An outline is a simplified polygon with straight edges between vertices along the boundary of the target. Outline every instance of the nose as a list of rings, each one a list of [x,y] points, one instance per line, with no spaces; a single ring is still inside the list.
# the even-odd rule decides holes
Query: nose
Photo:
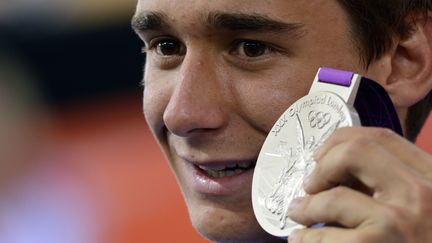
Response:
[[[198,54],[196,55],[186,55],[179,69],[175,82],[175,86],[167,106],[164,112],[163,118],[166,128],[173,134],[183,137],[193,136],[195,134],[207,133],[216,131],[224,127],[227,123],[226,107],[224,105],[224,86],[218,77],[216,70],[216,63],[207,58],[202,55]]]

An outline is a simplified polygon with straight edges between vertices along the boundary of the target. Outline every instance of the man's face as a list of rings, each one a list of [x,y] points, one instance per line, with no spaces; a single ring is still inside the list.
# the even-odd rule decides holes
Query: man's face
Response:
[[[229,240],[240,241],[264,239],[268,237],[259,226],[254,217],[251,204],[251,185],[254,165],[261,147],[267,134],[278,117],[295,101],[307,93],[317,69],[321,66],[364,72],[361,68],[357,50],[351,37],[346,14],[336,1],[322,0],[299,1],[295,0],[223,0],[213,1],[191,0],[139,0],[135,27],[147,48],[147,60],[145,68],[144,112],[149,125],[167,157],[180,185],[187,203],[192,222],[199,232],[209,239],[218,241]]]

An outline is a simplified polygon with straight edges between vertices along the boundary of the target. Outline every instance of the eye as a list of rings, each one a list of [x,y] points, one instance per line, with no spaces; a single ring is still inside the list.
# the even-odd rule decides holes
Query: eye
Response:
[[[268,54],[272,51],[271,47],[263,43],[256,41],[242,41],[237,44],[235,52],[237,52],[238,55],[243,56],[250,58],[254,58],[262,56]]]
[[[160,55],[161,56],[179,56],[184,54],[185,50],[184,46],[179,41],[172,39],[161,39],[157,40],[157,39],[150,43],[150,48],[148,49],[155,49],[156,54]]]
[[[143,51],[146,53],[146,63],[152,63],[152,65],[164,70],[173,68],[179,65],[183,59],[186,53],[186,46],[180,41],[174,37],[168,36],[158,36],[153,38],[148,38],[151,40],[145,41],[146,45]]]
[[[159,55],[170,56],[175,55],[179,55],[180,53],[181,47],[179,43],[175,41],[173,41],[165,40],[167,41],[163,41],[157,44],[156,50]]]

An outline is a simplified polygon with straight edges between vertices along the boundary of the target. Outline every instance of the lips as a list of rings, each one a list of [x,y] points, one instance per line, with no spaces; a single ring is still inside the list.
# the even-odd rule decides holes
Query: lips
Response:
[[[256,159],[251,159],[247,160],[233,160],[217,161],[193,162],[186,160],[186,178],[191,189],[198,193],[214,195],[233,195],[239,192],[249,193],[252,182],[253,170],[256,163]]]

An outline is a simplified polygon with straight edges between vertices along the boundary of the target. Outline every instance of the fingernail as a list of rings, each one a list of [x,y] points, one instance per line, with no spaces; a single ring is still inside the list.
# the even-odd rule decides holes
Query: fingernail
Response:
[[[319,146],[315,152],[314,151],[313,157],[316,163],[317,161],[318,163],[318,159],[319,161],[322,155],[323,151],[323,149],[321,145],[320,148]]]
[[[303,198],[301,197],[297,198],[296,198],[292,200],[288,208],[288,212],[289,214],[293,212],[298,211],[296,210],[300,207],[302,200],[303,202]]]
[[[302,186],[304,187],[302,188],[306,188],[310,183],[312,179],[312,176],[313,172],[311,173],[307,176],[306,177],[303,182]]]

